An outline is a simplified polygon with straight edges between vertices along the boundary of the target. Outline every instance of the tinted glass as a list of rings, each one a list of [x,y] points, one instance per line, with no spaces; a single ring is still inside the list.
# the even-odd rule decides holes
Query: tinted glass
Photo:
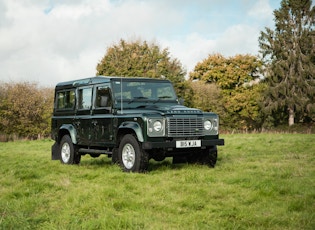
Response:
[[[92,88],[83,88],[78,90],[78,109],[89,109],[91,108],[92,98]]]
[[[57,92],[57,109],[70,109],[74,108],[75,102],[75,92],[74,90],[71,90],[67,91]]]
[[[122,99],[123,100],[133,100],[142,99],[155,101],[156,100],[176,100],[176,95],[173,88],[172,84],[168,82],[164,82],[132,81],[113,81],[114,96],[116,100]]]

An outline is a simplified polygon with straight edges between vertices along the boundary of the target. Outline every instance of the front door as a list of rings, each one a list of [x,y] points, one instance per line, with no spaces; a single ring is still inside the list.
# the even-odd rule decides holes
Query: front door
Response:
[[[88,146],[91,144],[93,133],[91,122],[92,95],[92,87],[81,87],[83,88],[78,88],[77,97],[77,110],[75,119],[74,123],[76,127],[77,133],[78,144],[80,145],[84,145]]]
[[[114,117],[112,113],[112,104],[113,102],[109,83],[103,85],[99,85],[94,88],[95,93],[94,100],[92,120],[93,130],[94,128],[92,140],[94,146],[108,147],[112,147],[114,143],[114,139],[113,120]]]

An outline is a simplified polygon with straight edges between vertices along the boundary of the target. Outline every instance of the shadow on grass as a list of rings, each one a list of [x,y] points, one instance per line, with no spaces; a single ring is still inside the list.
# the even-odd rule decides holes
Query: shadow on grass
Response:
[[[112,165],[111,158],[106,157],[108,156],[95,158],[88,156],[82,156],[80,164],[80,166],[82,166],[86,167],[86,166],[98,168],[103,167],[108,167]]]
[[[163,161],[158,161],[150,160],[148,170],[149,172],[154,171],[163,171],[174,170],[178,170],[187,167],[187,164],[181,163],[183,164],[173,164],[171,160],[169,159],[167,159]]]
[[[80,164],[81,167],[96,168],[94,169],[101,168],[107,168],[119,166],[112,163],[111,159],[106,156],[102,156],[97,158],[93,158],[89,156],[82,156]],[[173,164],[171,159],[167,159],[163,161],[156,161],[151,159],[149,162],[148,170],[146,171],[150,172],[155,171],[159,171],[178,170],[187,167],[187,164]]]
[[[183,163],[179,163],[173,164],[172,162],[172,158],[166,158],[165,160],[161,161],[156,161],[152,159],[149,162],[147,173],[154,172],[162,172],[174,170],[178,170],[186,168],[190,165],[194,165],[195,164]],[[96,169],[100,168],[104,168],[108,169],[112,167],[119,167],[119,165],[117,164],[113,164],[110,158],[106,156],[102,156],[95,158],[94,158],[87,155],[86,156],[82,156],[80,164],[81,167],[93,168]],[[196,164],[196,165],[209,168],[210,167],[206,165]],[[218,164],[222,163],[220,158],[218,160]]]

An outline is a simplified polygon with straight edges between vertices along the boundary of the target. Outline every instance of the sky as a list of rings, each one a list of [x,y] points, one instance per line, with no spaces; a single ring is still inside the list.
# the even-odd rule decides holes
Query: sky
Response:
[[[258,37],[265,27],[273,28],[274,24],[273,10],[280,8],[280,0],[0,0],[0,82],[31,82],[47,87],[53,87],[59,82],[95,76],[96,72],[96,66],[105,55],[107,49],[122,40],[133,41],[138,39],[159,45],[161,49],[168,48],[171,57],[179,60],[188,73],[192,71],[197,63],[202,61],[212,54],[219,53],[227,57],[243,54],[259,55]]]

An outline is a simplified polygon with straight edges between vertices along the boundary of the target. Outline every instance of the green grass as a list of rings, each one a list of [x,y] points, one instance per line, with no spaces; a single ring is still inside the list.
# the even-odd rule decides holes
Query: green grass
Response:
[[[163,162],[150,161],[149,172],[145,174],[124,173],[105,156],[95,159],[88,156],[83,157],[79,166],[68,166],[50,160],[50,148],[52,140],[0,143],[0,229],[315,229],[315,136],[303,134],[238,134],[236,135],[224,135],[226,145],[219,148],[219,158],[215,169],[204,166],[182,164],[172,166],[170,159]]]

